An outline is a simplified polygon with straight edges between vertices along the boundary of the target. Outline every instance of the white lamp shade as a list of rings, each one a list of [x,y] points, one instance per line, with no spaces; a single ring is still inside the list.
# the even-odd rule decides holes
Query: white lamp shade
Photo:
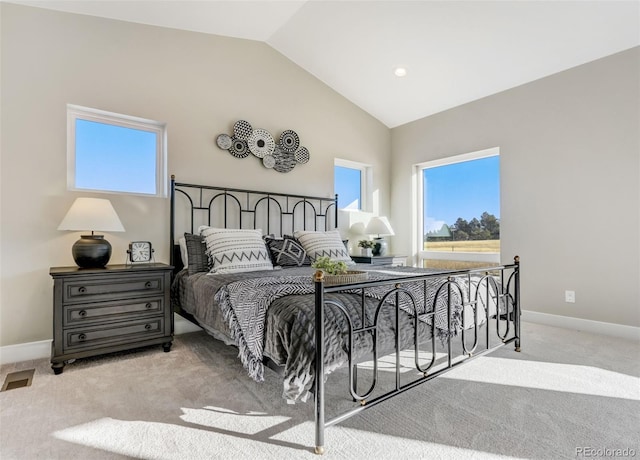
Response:
[[[98,231],[117,232],[125,230],[116,212],[111,203],[108,199],[90,198],[82,197],[84,198],[77,198],[65,216],[57,230],[88,231]]]
[[[363,222],[359,222],[352,224],[349,229],[351,233],[358,235],[365,235],[365,226]]]
[[[386,216],[372,217],[365,229],[366,234],[372,235],[385,236],[391,236],[395,235],[395,234]]]

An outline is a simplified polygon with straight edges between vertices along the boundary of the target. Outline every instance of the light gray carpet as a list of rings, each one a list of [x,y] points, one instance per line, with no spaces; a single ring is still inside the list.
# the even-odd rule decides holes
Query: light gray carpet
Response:
[[[267,369],[267,381],[259,385],[246,376],[234,350],[200,332],[177,336],[173,351],[164,354],[159,346],[67,364],[63,375],[54,376],[46,359],[0,367],[1,383],[8,372],[36,367],[33,386],[0,392],[0,454],[2,459],[103,459],[126,458],[157,459],[260,459],[303,458],[350,459],[371,458],[382,459],[587,458],[576,449],[592,449],[591,454],[610,452],[614,449],[633,449],[640,458],[640,348],[638,342],[524,323],[522,353],[515,353],[512,346],[505,347],[330,428],[326,432],[326,454],[322,457],[314,456],[313,404],[288,405],[281,398],[281,385],[276,375]],[[331,376],[327,385],[339,399],[330,403],[330,410],[350,404],[339,385],[342,375]]]

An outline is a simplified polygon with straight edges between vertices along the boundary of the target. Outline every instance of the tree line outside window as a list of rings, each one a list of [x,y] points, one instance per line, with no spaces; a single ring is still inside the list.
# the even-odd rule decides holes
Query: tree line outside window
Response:
[[[475,217],[469,221],[459,217],[452,225],[444,224],[441,230],[437,232],[430,232],[424,235],[424,241],[441,241],[448,238],[450,241],[491,240],[500,240],[500,220],[493,215],[487,212],[483,212],[479,219]]]

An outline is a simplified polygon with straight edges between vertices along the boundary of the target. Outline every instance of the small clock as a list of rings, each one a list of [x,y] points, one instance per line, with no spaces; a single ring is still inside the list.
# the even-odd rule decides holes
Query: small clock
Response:
[[[151,242],[147,241],[134,241],[129,244],[129,249],[127,250],[128,256],[128,260],[132,263],[147,263],[153,261],[153,254],[154,250],[152,247]]]

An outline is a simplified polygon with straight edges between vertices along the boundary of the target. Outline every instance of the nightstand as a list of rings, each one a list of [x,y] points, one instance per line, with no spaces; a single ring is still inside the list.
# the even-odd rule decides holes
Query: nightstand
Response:
[[[173,337],[173,318],[170,302],[170,281],[173,267],[159,263],[140,265],[112,265],[104,268],[90,269],[75,267],[51,267],[50,274],[54,279],[53,298],[53,339],[51,357],[52,368],[55,374],[61,374],[67,360],[75,359],[151,345],[162,344],[165,352],[170,350]]]
[[[384,256],[351,256],[352,260],[357,263],[365,264],[369,264],[379,266],[406,266],[406,256],[392,255],[386,255]]]

